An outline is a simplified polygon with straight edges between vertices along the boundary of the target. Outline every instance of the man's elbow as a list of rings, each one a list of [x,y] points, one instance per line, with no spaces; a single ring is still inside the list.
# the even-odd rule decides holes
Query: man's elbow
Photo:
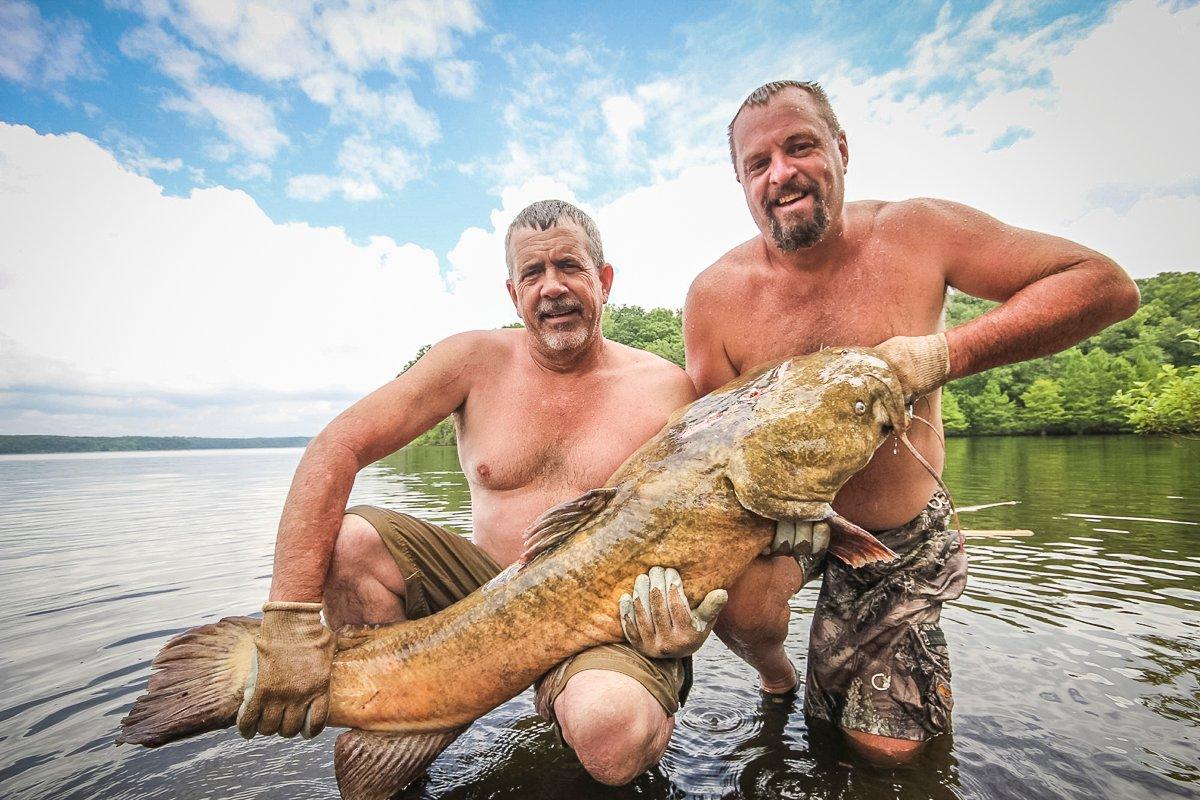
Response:
[[[350,426],[341,424],[340,420],[334,420],[312,439],[306,449],[306,455],[328,464],[353,464],[356,471],[371,462],[366,455],[366,447]]]
[[[1134,280],[1118,265],[1109,259],[1105,259],[1102,264],[1109,277],[1107,295],[1108,324],[1113,324],[1130,317],[1138,310],[1140,303],[1140,292]]]

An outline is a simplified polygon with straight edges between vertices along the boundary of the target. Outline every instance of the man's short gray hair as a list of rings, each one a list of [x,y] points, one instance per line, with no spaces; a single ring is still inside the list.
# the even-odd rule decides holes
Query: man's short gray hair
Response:
[[[585,233],[585,247],[597,270],[604,262],[603,250],[599,230],[590,216],[573,204],[558,199],[549,199],[535,202],[526,207],[514,218],[507,231],[505,239],[505,250],[506,264],[511,272],[512,263],[509,247],[514,231],[521,228],[528,228],[543,231],[547,230],[565,218],[578,225]]]
[[[767,105],[774,96],[790,88],[795,88],[807,92],[815,101],[821,116],[835,137],[843,131],[826,93],[822,87],[816,82],[788,80],[768,82],[757,88],[748,95],[729,124],[727,130],[730,155],[737,173],[737,158],[733,137],[733,131],[736,121],[744,109],[750,107]]]

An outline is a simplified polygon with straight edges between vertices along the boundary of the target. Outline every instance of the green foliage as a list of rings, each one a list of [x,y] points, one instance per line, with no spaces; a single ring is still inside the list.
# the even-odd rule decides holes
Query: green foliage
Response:
[[[941,411],[942,421],[944,429],[947,434],[963,434],[969,429],[969,422],[954,392],[946,389],[942,394]]]
[[[989,434],[1009,432],[1014,428],[1016,417],[1016,409],[1011,399],[1001,390],[999,380],[992,379],[986,382],[984,390],[976,395],[962,398],[961,402],[970,422],[972,432]]]
[[[456,444],[456,432],[452,417],[447,417],[439,422],[431,429],[423,433],[410,443],[414,445],[448,445],[452,446]]]
[[[638,306],[614,306],[605,308],[602,323],[602,331],[605,338],[633,347],[649,351],[680,366],[684,367],[684,353],[681,312],[663,308],[657,308],[647,311]]]
[[[1200,366],[1178,367],[1172,364],[1164,364],[1148,379],[1136,382],[1132,387],[1117,394],[1113,401],[1125,412],[1130,422],[1139,433],[1184,434],[1200,433]],[[1180,337],[1187,344],[1200,345],[1200,331],[1187,328]]]
[[[1064,406],[1063,391],[1059,382],[1052,378],[1036,378],[1030,386],[1020,397],[1024,410],[1022,418],[1026,431],[1043,434],[1058,432],[1067,421],[1067,414]]]
[[[1195,344],[1200,323],[1200,273],[1165,273],[1138,282],[1143,302],[1135,316],[1109,328],[1066,351],[1047,358],[994,369],[953,382],[943,391],[942,412],[947,434],[973,434],[1118,432],[1133,429],[1144,433],[1200,431],[1200,348]],[[653,352],[683,367],[684,361],[681,312],[662,308],[648,310],[637,306],[610,306],[603,311],[602,330],[608,339]],[[951,291],[946,308],[946,327],[955,327],[989,311],[998,304]],[[416,442],[453,444],[453,426],[447,419]],[[405,370],[429,349],[427,345],[405,366]]]

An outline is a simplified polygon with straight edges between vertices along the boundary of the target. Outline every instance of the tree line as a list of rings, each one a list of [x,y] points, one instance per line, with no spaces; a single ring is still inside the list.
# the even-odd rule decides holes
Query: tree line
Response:
[[[1200,273],[1169,272],[1137,281],[1142,294],[1141,308],[1129,318],[1065,351],[1045,358],[998,368],[951,382],[942,391],[942,415],[946,432],[951,435],[1046,434],[1130,432],[1200,434]],[[684,360],[681,311],[662,308],[646,309],[632,305],[606,307],[601,324],[606,338],[654,353],[682,367]],[[998,304],[950,291],[945,311],[947,328],[959,325],[991,310]],[[413,443],[418,444],[454,444],[454,428],[449,418]],[[405,370],[429,349],[426,344],[406,366]]]

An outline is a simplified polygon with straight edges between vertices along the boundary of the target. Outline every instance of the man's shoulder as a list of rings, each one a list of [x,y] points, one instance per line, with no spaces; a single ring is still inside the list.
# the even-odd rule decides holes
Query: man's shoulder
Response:
[[[633,378],[656,384],[684,386],[690,386],[691,382],[684,370],[674,363],[656,354],[607,339],[607,345],[612,356],[614,369],[618,371],[623,378]]]
[[[963,204],[943,199],[927,197],[918,197],[894,201],[865,200],[848,203],[846,208],[860,220],[875,231],[905,234],[910,232],[928,234],[931,227],[947,224],[982,214],[977,210]]]
[[[469,368],[473,366],[482,367],[506,362],[510,359],[522,332],[514,329],[500,329],[498,330],[471,330],[450,335],[433,345],[425,357],[437,365]]]
[[[688,292],[688,304],[713,300],[725,301],[731,291],[748,282],[748,278],[754,268],[763,262],[763,250],[761,234],[738,245],[724,254],[694,278]]]

